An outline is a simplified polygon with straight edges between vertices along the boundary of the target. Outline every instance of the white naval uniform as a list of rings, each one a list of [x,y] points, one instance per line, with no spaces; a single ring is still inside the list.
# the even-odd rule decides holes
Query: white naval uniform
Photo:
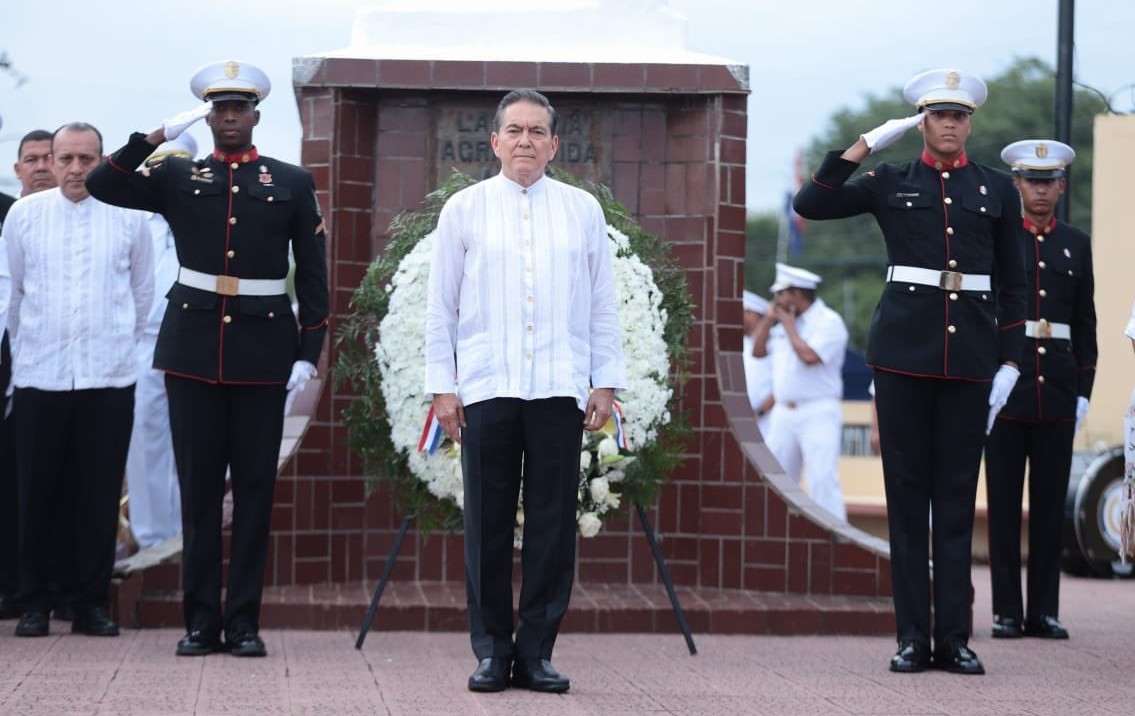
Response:
[[[782,324],[771,329],[767,346],[772,368],[772,387],[775,403],[771,412],[767,445],[789,476],[799,484],[803,471],[807,476],[810,496],[818,504],[841,520],[846,520],[846,509],[838,475],[838,460],[840,452],[842,425],[841,399],[843,391],[842,370],[849,334],[841,317],[818,298],[810,307],[796,318],[797,333],[820,358],[819,364],[807,365],[797,355]]]
[[[169,226],[160,214],[152,214],[149,223],[153,244],[155,267],[155,298],[136,354],[137,380],[135,394],[135,414],[127,465],[127,480],[131,529],[140,548],[152,547],[180,533],[182,528],[179,485],[174,459],[167,399],[163,372],[152,367],[157,336],[166,307],[165,295],[177,278],[179,266]]]
[[[772,393],[772,379],[770,362],[768,357],[761,358],[753,357],[754,340],[746,334],[743,338],[743,363],[745,370],[746,387],[750,404],[755,413]],[[766,439],[769,433],[771,415],[771,411],[757,418],[757,424],[762,436]]]

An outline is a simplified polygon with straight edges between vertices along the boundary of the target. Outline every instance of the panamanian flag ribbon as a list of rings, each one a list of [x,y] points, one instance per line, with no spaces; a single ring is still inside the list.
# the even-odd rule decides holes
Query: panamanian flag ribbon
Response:
[[[432,404],[426,418],[422,433],[419,441],[418,448],[418,452],[424,452],[428,455],[432,455],[440,444],[444,436],[444,432],[439,421],[436,416]]]
[[[629,450],[626,436],[623,425],[623,417],[621,405],[617,401],[613,401],[612,406],[612,418],[614,422],[615,433],[614,438],[618,447],[623,450]]]

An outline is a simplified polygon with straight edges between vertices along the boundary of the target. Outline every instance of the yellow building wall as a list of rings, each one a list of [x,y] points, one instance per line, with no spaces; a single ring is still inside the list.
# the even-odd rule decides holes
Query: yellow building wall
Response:
[[[1130,341],[1124,334],[1135,297],[1135,179],[1131,168],[1135,160],[1135,115],[1099,115],[1094,122],[1092,241],[1096,285],[1095,300],[1098,322],[1099,361],[1090,409],[1081,432],[1076,439],[1076,448],[1086,450],[1102,445],[1119,445],[1122,441],[1123,416],[1135,384],[1135,360]],[[1073,164],[1072,181],[1076,180]]]

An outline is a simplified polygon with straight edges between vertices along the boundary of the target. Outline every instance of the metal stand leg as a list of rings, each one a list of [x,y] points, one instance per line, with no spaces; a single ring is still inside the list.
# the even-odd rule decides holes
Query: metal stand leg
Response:
[[[391,551],[385,563],[383,572],[377,585],[367,614],[361,628],[355,647],[361,649],[377,611],[382,594],[389,579],[406,533],[413,518],[413,510],[407,509],[401,524]]]
[[[654,536],[653,530],[644,509],[641,505],[635,504],[640,522],[667,592],[680,627],[682,631],[690,654],[695,656],[697,652],[688,624],[674,588],[669,572]]]

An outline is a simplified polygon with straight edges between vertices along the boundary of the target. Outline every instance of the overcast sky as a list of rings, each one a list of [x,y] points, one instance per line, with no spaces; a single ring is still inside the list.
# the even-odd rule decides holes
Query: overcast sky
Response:
[[[20,78],[0,71],[0,191],[16,193],[12,170],[19,137],[32,128],[53,129],[66,121],[87,120],[104,132],[108,152],[125,142],[130,131],[153,129],[163,119],[198,103],[187,88],[195,69],[212,61],[233,58],[259,64],[274,82],[255,139],[262,152],[287,161],[298,161],[300,126],[291,85],[292,58],[347,48],[358,8],[409,0],[196,0],[189,2],[58,0],[9,0],[0,23],[0,46]],[[670,7],[687,17],[687,49],[726,58],[750,66],[748,204],[754,210],[776,210],[791,185],[794,153],[824,131],[831,116],[842,108],[862,108],[865,97],[894,92],[912,75],[934,67],[957,67],[989,78],[1007,68],[1016,57],[1039,57],[1055,65],[1058,0],[957,0],[937,4],[905,0],[669,0]],[[1135,53],[1132,49],[1135,3],[1110,0],[1079,0],[1075,18],[1075,79],[1111,95],[1117,110],[1135,109]],[[517,6],[496,2],[490,6],[511,13],[500,29],[500,43],[517,31],[551,35],[554,28],[534,26]],[[204,149],[211,143],[203,122],[191,130]],[[622,0],[634,7],[651,7],[664,0]],[[600,0],[553,0],[554,8]],[[447,0],[414,0],[422,8]],[[527,7],[539,6],[543,0],[529,0]],[[581,26],[568,34],[588,32]]]

